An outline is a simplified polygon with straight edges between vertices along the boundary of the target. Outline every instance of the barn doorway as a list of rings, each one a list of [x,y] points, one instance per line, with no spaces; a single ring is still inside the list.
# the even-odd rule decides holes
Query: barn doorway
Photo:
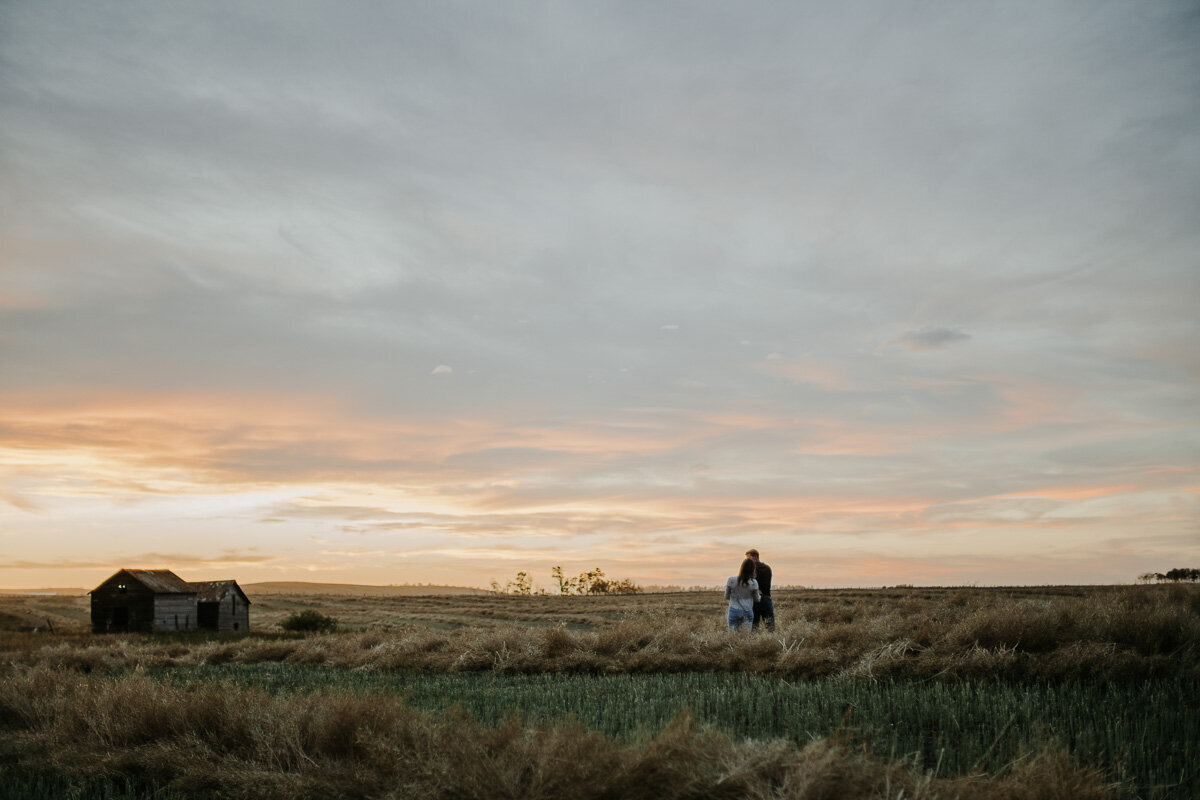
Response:
[[[199,602],[197,609],[197,625],[199,629],[219,630],[219,608],[220,604],[217,602]]]
[[[112,614],[110,626],[110,630],[114,631],[123,632],[128,631],[129,623],[129,607],[117,606],[112,608]]]

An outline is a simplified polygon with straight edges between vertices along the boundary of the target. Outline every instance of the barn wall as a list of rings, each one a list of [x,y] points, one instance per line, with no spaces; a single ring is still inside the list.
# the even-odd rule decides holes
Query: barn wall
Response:
[[[156,596],[154,604],[154,631],[195,630],[197,626],[197,599],[195,595],[160,594]]]
[[[247,604],[235,590],[221,600],[218,630],[223,631],[249,631],[249,608]]]
[[[100,633],[121,630],[149,632],[153,629],[154,613],[154,594],[140,583],[119,572],[91,593],[91,615],[93,632]],[[118,624],[119,616],[123,608],[128,623],[122,628]],[[124,591],[117,588],[122,584],[126,585]]]
[[[150,593],[140,594],[130,593],[118,595],[114,594],[100,595],[93,594],[91,604],[93,632],[102,633],[113,631],[150,632],[153,627],[154,595]],[[124,609],[126,624],[121,626],[118,619],[122,609]]]

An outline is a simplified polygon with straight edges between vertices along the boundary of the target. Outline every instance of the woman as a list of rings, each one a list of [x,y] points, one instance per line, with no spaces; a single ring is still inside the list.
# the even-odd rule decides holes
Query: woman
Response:
[[[755,562],[747,557],[742,563],[738,574],[727,579],[723,595],[728,601],[728,624],[731,631],[737,632],[743,623],[749,626],[753,624],[753,604],[762,597],[755,576]]]

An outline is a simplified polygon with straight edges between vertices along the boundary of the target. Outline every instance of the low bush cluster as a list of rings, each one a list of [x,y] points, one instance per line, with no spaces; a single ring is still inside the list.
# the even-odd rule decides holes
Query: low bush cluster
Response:
[[[295,613],[280,623],[282,629],[293,632],[330,632],[336,629],[338,624],[336,619],[311,609]]]

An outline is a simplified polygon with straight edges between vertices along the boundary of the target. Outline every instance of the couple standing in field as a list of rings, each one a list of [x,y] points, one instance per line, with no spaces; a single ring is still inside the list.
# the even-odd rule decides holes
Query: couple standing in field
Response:
[[[767,630],[774,631],[775,625],[774,611],[770,593],[772,576],[771,568],[761,561],[757,549],[749,549],[737,575],[729,576],[725,584],[724,595],[728,602],[728,624],[731,631],[739,631],[744,623],[749,623],[752,630],[758,629],[765,624]]]

